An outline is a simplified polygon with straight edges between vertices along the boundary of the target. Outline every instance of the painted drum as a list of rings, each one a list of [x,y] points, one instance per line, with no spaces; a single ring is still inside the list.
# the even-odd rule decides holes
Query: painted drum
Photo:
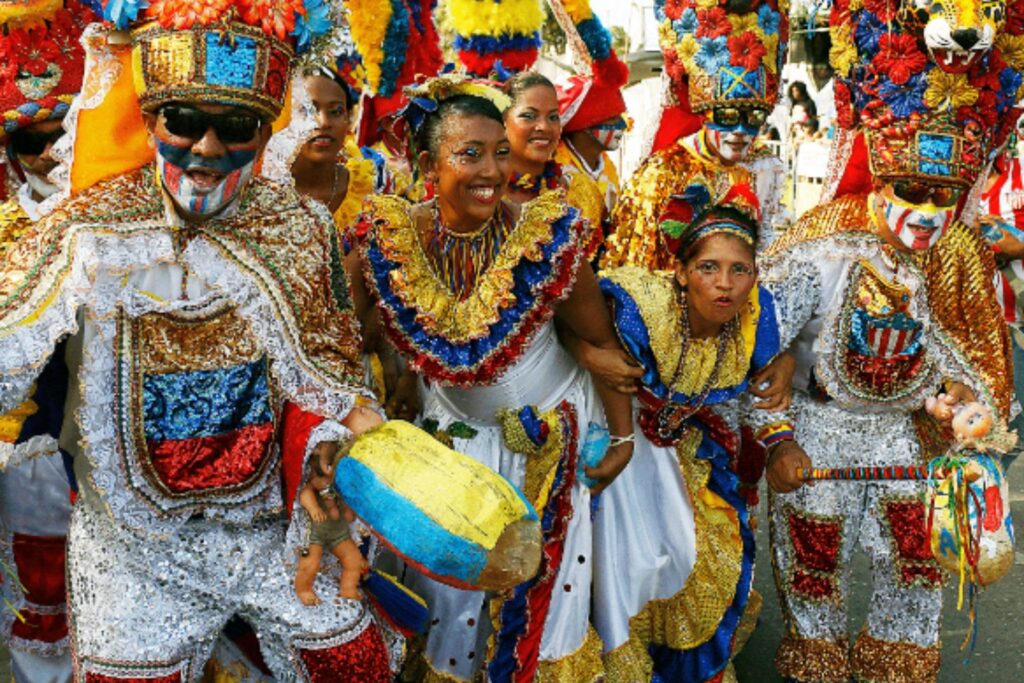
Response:
[[[397,554],[428,576],[446,584],[465,589],[507,590],[532,577],[539,568],[541,551],[541,528],[537,513],[521,492],[504,477],[468,456],[452,450],[410,423],[394,419],[359,436],[337,466],[335,482],[347,505]]]

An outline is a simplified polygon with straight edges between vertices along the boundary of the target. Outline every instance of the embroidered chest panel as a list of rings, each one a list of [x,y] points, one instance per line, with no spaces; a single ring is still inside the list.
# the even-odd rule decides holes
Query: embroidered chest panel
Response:
[[[868,261],[860,261],[852,267],[842,308],[837,319],[837,340],[833,369],[842,386],[859,398],[883,402],[898,400],[917,391],[929,376],[930,362],[925,352],[922,323],[914,319],[911,314],[912,292],[905,285],[887,280]]]
[[[164,512],[173,512],[199,504],[229,503],[255,495],[267,487],[267,472],[273,462],[277,399],[269,373],[269,360],[247,322],[223,299],[212,303],[131,317],[121,311],[117,326],[117,361],[116,406],[122,464],[131,487],[151,505]]]

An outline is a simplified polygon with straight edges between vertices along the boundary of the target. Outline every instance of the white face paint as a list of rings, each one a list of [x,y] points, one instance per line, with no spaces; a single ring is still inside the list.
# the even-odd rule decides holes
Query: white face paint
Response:
[[[934,246],[949,228],[955,218],[956,206],[946,207],[937,207],[929,201],[925,204],[911,204],[894,197],[890,198],[880,194],[878,198],[880,208],[889,229],[903,245],[912,250],[926,250]]]
[[[599,127],[592,128],[592,134],[595,140],[607,151],[615,151],[619,148],[625,133],[625,130]]]
[[[754,142],[754,136],[746,133],[738,128],[732,130],[724,131],[710,126],[707,130],[707,137],[710,144],[724,162],[731,164],[737,163],[746,158]]]

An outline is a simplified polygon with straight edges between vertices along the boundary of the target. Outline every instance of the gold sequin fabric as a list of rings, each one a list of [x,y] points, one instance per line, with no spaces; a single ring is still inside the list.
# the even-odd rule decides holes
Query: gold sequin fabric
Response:
[[[866,683],[932,683],[937,680],[941,659],[941,645],[925,647],[908,643],[889,642],[873,637],[862,631],[852,649],[850,657],[852,670],[857,680]]]
[[[473,294],[461,301],[432,270],[421,243],[419,233],[409,213],[410,205],[403,199],[393,196],[375,196],[368,198],[365,214],[374,232],[374,238],[385,258],[400,266],[389,274],[393,290],[403,304],[417,310],[417,320],[428,332],[455,343],[461,343],[485,337],[491,332],[490,326],[498,321],[501,310],[511,306],[517,301],[513,286],[513,269],[525,258],[535,262],[543,258],[542,247],[553,239],[553,223],[566,213],[565,192],[553,191],[541,195],[524,206],[516,226],[501,246],[499,252],[485,272],[479,275]]]
[[[1012,371],[1008,333],[992,286],[995,264],[991,249],[984,241],[978,230],[956,221],[933,248],[923,252],[895,255],[909,266],[920,270],[924,276],[931,314],[955,353],[979,373],[991,396],[992,401],[1004,417],[1008,417],[1012,390]],[[825,240],[836,240],[839,244],[861,241],[866,237],[880,241],[868,210],[868,197],[863,194],[843,197],[811,210],[767,249],[764,256],[766,264],[785,251]]]
[[[736,512],[728,503],[706,488],[710,472],[711,462],[693,457],[703,437],[701,430],[691,428],[676,445],[681,468],[693,505],[696,530],[696,562],[681,591],[670,598],[652,601],[630,619],[630,635],[627,642],[604,656],[608,682],[628,683],[650,679],[652,664],[647,651],[648,644],[664,645],[679,650],[697,647],[714,634],[724,613],[734,599],[742,562],[743,547]]]
[[[654,273],[641,268],[628,266],[601,272],[602,276],[621,286],[637,304],[647,330],[652,350],[657,361],[659,376],[663,384],[675,392],[690,396],[699,395],[714,371],[718,357],[719,338],[690,339],[685,350],[686,356],[680,365],[680,354],[684,352],[680,342],[683,337],[681,303],[672,274]],[[733,387],[738,385],[746,378],[750,368],[750,355],[758,317],[756,310],[748,304],[741,313],[741,322],[726,343],[718,376],[712,388]],[[687,369],[674,378],[676,367]],[[748,333],[749,347],[744,332]]]
[[[679,140],[671,146],[652,155],[639,167],[625,186],[612,215],[613,232],[606,240],[606,252],[601,261],[602,269],[629,265],[642,267],[651,270],[668,270],[674,267],[675,258],[661,243],[658,221],[671,195],[682,192],[690,182],[698,180],[716,189],[716,196],[720,196],[735,183],[750,182],[749,172],[739,166],[725,166],[696,152],[692,137]]]
[[[567,179],[568,185],[566,192],[566,200],[569,205],[579,210],[582,218],[586,220],[588,226],[582,237],[582,246],[584,250],[584,256],[588,261],[594,256],[603,241],[602,227],[605,209],[604,197],[599,185],[588,175],[572,166],[563,165],[565,169],[563,177]]]
[[[32,222],[16,200],[13,199],[0,204],[0,260],[2,260],[10,247],[21,239],[31,226]]]
[[[821,683],[845,683],[851,679],[851,672],[848,651],[849,647],[845,638],[837,641],[806,639],[792,635],[788,635],[783,638],[777,651],[774,663],[780,674],[803,681],[817,681]]]
[[[373,162],[360,156],[356,156],[359,152],[358,147],[353,150],[345,150],[351,154],[343,163],[349,174],[348,184],[345,197],[333,215],[336,226],[343,236],[354,227],[361,212],[364,200],[373,193],[376,174],[376,169]]]
[[[593,683],[604,679],[604,668],[601,657],[601,639],[591,625],[579,649],[572,653],[556,660],[540,660],[534,678],[534,683]]]

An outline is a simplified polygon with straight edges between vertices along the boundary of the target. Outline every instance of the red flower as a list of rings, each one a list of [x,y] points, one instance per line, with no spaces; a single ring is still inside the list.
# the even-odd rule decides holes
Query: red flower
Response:
[[[696,36],[699,38],[713,38],[729,34],[731,30],[731,25],[725,10],[720,7],[716,7],[708,10],[697,10],[698,25]]]
[[[735,66],[739,66],[748,71],[754,71],[760,66],[761,62],[767,51],[753,32],[749,31],[737,37],[729,37],[727,42],[730,53],[730,63]]]
[[[37,77],[46,73],[49,64],[57,59],[60,54],[60,49],[43,28],[36,27],[27,29],[12,31],[7,38],[11,44],[11,51],[22,69]]]
[[[297,16],[305,16],[305,9],[303,0],[240,0],[239,5],[241,9],[243,22],[253,25],[259,25],[265,33],[276,36],[280,40],[284,41],[295,28],[295,21]]]
[[[983,128],[990,128],[996,125],[998,117],[996,108],[997,102],[996,94],[992,91],[988,90],[980,90],[976,104],[969,106],[962,106],[958,108],[956,117],[958,122],[965,122],[971,120],[978,122]]]
[[[679,19],[687,4],[687,0],[665,0],[663,11],[669,19],[674,20]]]
[[[904,34],[885,33],[880,36],[878,51],[871,63],[875,71],[880,74],[886,74],[893,83],[900,85],[906,84],[911,76],[922,71],[928,63],[927,57],[918,49],[915,37]]]
[[[846,83],[835,79],[833,86],[834,90],[835,105],[837,113],[836,118],[839,127],[846,129],[851,129],[854,125],[854,121],[850,91]]]
[[[989,52],[988,64],[983,67],[980,61],[976,63],[969,74],[969,80],[972,85],[982,90],[988,89],[994,92],[1001,90],[1000,74],[1006,65],[998,49],[994,49]]]
[[[864,0],[864,8],[873,13],[883,22],[887,22],[891,20],[895,17],[898,3],[897,0]]]

